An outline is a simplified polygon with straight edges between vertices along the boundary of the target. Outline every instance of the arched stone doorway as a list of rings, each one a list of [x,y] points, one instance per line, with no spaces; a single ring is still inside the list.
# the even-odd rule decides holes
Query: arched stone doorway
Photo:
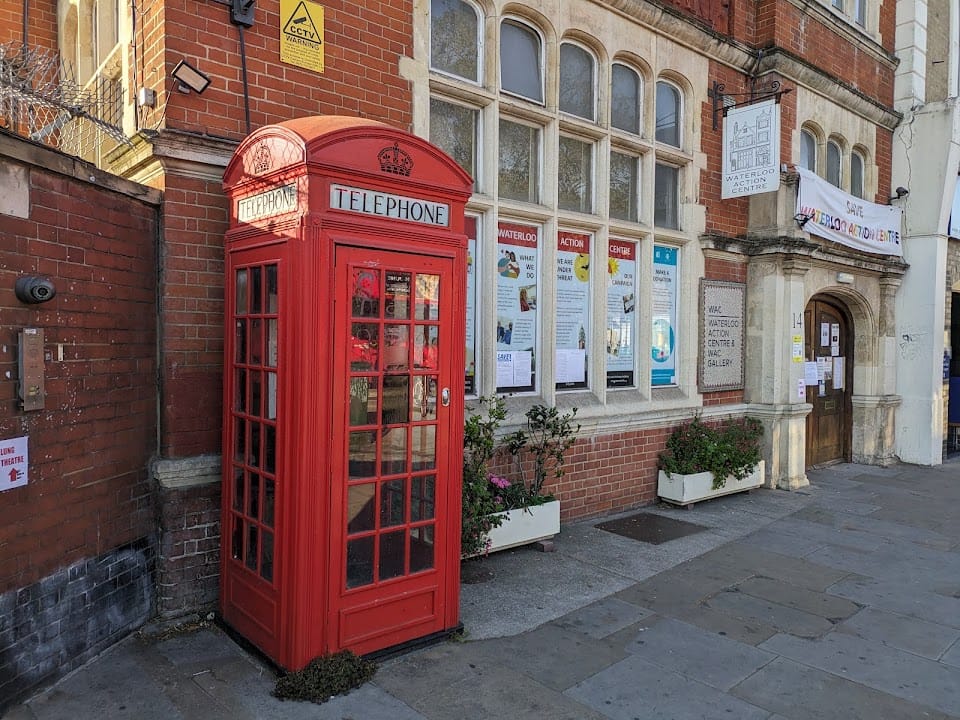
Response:
[[[806,305],[804,313],[805,336],[804,341],[805,361],[816,365],[816,384],[809,384],[813,372],[809,374],[806,399],[812,408],[806,419],[805,467],[834,462],[849,461],[851,457],[853,410],[854,323],[846,306],[837,298],[826,295],[814,295]]]

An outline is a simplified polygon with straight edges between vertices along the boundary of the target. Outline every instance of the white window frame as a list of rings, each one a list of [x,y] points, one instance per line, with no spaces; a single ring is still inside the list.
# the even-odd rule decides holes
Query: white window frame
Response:
[[[429,32],[430,36],[428,46],[430,54],[430,71],[438,73],[477,86],[482,86],[484,82],[484,15],[482,9],[469,0],[459,0],[459,2],[473,10],[477,21],[477,35],[475,43],[477,66],[477,79],[473,79],[452,73],[434,66],[433,61],[433,16],[431,11],[431,19],[429,25]]]

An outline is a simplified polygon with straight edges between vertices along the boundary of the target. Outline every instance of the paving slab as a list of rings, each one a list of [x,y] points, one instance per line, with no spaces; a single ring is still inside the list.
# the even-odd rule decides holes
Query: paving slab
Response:
[[[598,639],[607,637],[636,623],[653,612],[615,597],[607,597],[577,610],[553,621],[553,625]]]
[[[946,714],[960,715],[960,669],[925,659],[913,654],[857,637],[840,633],[833,633],[817,640],[808,640],[784,634],[777,635],[761,644],[760,648],[789,658],[799,663],[817,668],[917,704],[927,705]]]
[[[570,689],[565,694],[613,720],[732,720],[768,720],[769,712],[714,688],[651,664],[633,655],[627,658]]]
[[[732,689],[731,694],[757,706],[777,712],[779,717],[801,720],[946,720],[950,717],[939,711],[898,698],[839,676],[783,658],[778,658]]]
[[[862,610],[860,605],[848,599],[826,593],[809,590],[781,580],[758,576],[754,576],[738,584],[735,589],[742,593],[827,619],[833,622],[849,617]]]
[[[954,628],[960,628],[960,599],[929,592],[912,587],[896,580],[887,580],[852,575],[830,586],[828,591],[832,594],[848,598],[866,606],[870,606],[913,617]]]
[[[626,653],[596,639],[550,624],[546,624],[532,631],[501,640],[495,644],[486,643],[486,657],[493,663],[499,663],[531,678],[551,689],[562,691],[624,658]],[[485,656],[476,657],[478,653],[472,652],[478,662]],[[571,658],[576,658],[576,662],[571,662]]]
[[[702,563],[714,562],[738,569],[746,573],[742,579],[756,575],[780,579],[811,590],[822,591],[847,575],[849,571],[837,569],[801,558],[795,558],[767,551],[743,541],[736,541],[704,555],[697,560]]]
[[[671,616],[690,624],[724,637],[750,645],[755,646],[776,634],[779,630],[754,618],[739,617],[707,607],[702,604],[694,607],[681,607],[674,610]]]
[[[736,591],[722,591],[712,596],[705,602],[706,606],[719,612],[723,612],[737,618],[753,620],[775,628],[779,631],[806,638],[820,637],[834,629],[834,623],[820,616]]]
[[[743,541],[751,544],[756,547],[766,551],[798,558],[803,558],[810,553],[822,547],[825,543],[820,540],[802,535],[792,531],[785,531],[781,529],[781,523],[777,523],[776,530],[765,528],[758,530],[743,538]]]
[[[721,690],[727,690],[738,683],[775,658],[772,654],[759,650],[753,646],[711,633],[702,629],[674,619],[667,618],[639,634],[625,647],[626,651],[641,658],[650,663]]]
[[[853,634],[859,637],[913,653],[932,660],[938,660],[960,637],[960,630],[946,626],[932,623],[916,618],[873,608],[866,608],[845,620],[837,628],[838,632]]]

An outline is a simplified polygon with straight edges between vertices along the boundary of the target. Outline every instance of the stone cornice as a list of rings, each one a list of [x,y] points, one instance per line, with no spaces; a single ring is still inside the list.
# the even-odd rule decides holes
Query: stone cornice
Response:
[[[238,144],[232,140],[176,130],[165,129],[154,133],[141,133],[131,139],[132,147],[118,147],[109,157],[112,170],[118,174],[145,182],[167,173],[209,181],[222,182],[223,172]]]

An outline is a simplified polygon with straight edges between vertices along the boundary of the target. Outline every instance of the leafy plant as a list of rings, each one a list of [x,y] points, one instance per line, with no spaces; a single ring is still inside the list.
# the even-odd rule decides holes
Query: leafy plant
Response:
[[[494,514],[504,509],[497,499],[497,494],[490,480],[488,465],[497,450],[497,430],[506,416],[505,400],[495,397],[480,397],[479,401],[480,411],[466,417],[464,433],[461,544],[461,554],[465,556],[473,555],[486,551],[488,544],[487,535],[491,529],[500,525],[504,519]]]
[[[573,424],[577,411],[577,407],[562,415],[556,407],[549,407],[537,404],[526,412],[526,429],[520,429],[505,438],[504,445],[507,451],[519,459],[522,453],[529,452],[533,457],[533,479],[527,483],[520,465],[520,472],[524,485],[532,496],[540,496],[551,469],[555,480],[563,476],[566,452],[574,443],[581,426]]]
[[[358,657],[348,649],[337,653],[316,658],[301,670],[287,673],[278,679],[273,692],[274,696],[281,700],[302,700],[323,703],[335,696],[345,694],[351,690],[359,687],[372,678],[377,670],[377,664]]]
[[[490,530],[501,525],[504,517],[496,513],[544,504],[555,498],[542,490],[551,470],[555,479],[562,476],[566,452],[574,442],[580,426],[572,424],[577,410],[562,414],[556,409],[537,404],[526,413],[527,427],[505,437],[502,443],[498,443],[497,431],[506,416],[505,400],[498,397],[480,397],[478,411],[468,416],[465,422],[461,540],[461,552],[464,557],[479,554],[488,550]],[[516,480],[492,474],[489,469],[490,461],[500,452],[509,454],[515,459],[519,476]],[[522,457],[526,452],[533,456],[533,478],[528,482],[523,476]]]
[[[659,455],[658,467],[667,474],[693,474],[701,472],[713,472],[713,489],[723,488],[728,476],[743,480],[761,460],[762,423],[754,418],[728,419],[712,425],[704,423],[698,414],[690,421],[676,428],[667,439],[665,450]]]

